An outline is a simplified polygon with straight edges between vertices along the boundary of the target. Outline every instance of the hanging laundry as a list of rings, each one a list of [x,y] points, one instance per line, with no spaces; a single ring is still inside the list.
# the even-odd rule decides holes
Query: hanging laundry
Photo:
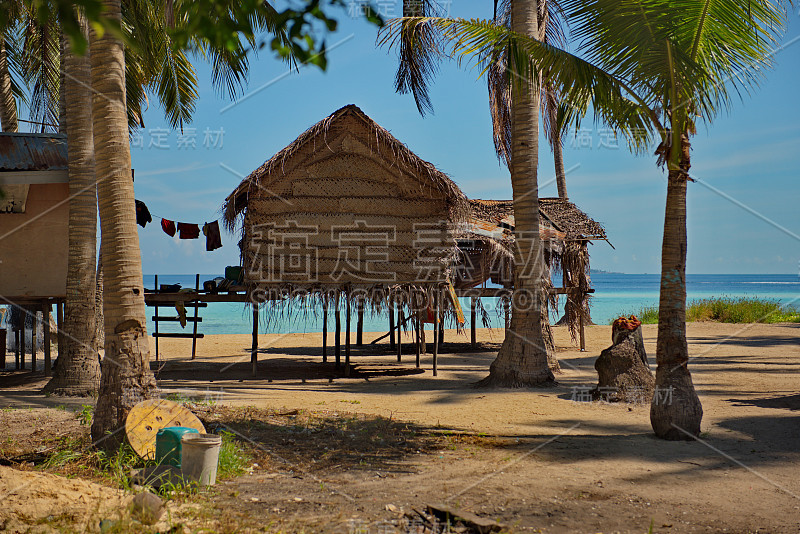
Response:
[[[176,230],[174,221],[162,218],[161,223],[162,228],[165,233],[171,237],[175,236]]]
[[[216,220],[210,223],[205,223],[202,229],[203,233],[206,237],[206,251],[212,251],[222,247],[221,237],[218,222]]]
[[[179,239],[197,239],[200,233],[200,229],[198,225],[193,223],[186,223],[178,222],[177,227],[179,234]]]
[[[136,218],[137,224],[144,228],[146,224],[152,222],[152,217],[145,203],[139,200],[135,200],[136,212]]]

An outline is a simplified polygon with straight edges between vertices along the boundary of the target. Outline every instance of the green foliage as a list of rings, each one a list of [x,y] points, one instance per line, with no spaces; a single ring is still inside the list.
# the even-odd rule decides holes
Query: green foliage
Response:
[[[739,298],[722,297],[694,300],[688,304],[686,312],[686,322],[705,321],[710,321],[726,323],[762,323],[769,324],[790,322],[795,323],[800,323],[800,309],[782,304],[776,300],[743,297]],[[658,324],[658,307],[642,307],[634,314],[645,324]]]
[[[82,409],[76,413],[76,417],[79,421],[81,425],[87,426],[91,424],[93,416],[94,408],[92,405],[82,405]]]
[[[241,42],[251,43],[251,51],[267,46],[267,41],[257,42],[255,37],[264,31],[270,32],[269,47],[280,57],[287,58],[291,57],[301,63],[315,65],[324,70],[327,64],[325,40],[317,37],[336,30],[337,22],[327,12],[331,7],[346,8],[345,0],[305,0],[279,11],[269,2],[261,0],[175,0],[169,3],[147,2],[148,5],[169,4],[171,11],[165,14],[165,22],[171,26],[170,33],[175,50],[191,49],[200,42],[217,53],[247,53]],[[33,8],[41,21],[59,20],[75,51],[80,54],[85,53],[88,43],[80,28],[74,7],[82,8],[93,28],[99,32],[110,31],[124,40],[128,46],[137,44],[124,30],[119,23],[104,16],[103,0],[24,0],[24,4]],[[364,17],[370,22],[380,26],[383,22],[373,8],[365,9]],[[8,26],[15,14],[0,10],[0,30]],[[128,6],[138,4],[134,1],[122,3]]]
[[[217,472],[217,478],[221,480],[234,477],[243,474],[252,462],[252,458],[243,448],[233,433],[225,431],[221,431],[222,441]]]

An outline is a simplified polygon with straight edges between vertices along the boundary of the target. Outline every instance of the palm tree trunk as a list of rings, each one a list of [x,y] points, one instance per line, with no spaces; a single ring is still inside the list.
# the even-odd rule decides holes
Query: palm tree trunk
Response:
[[[97,213],[96,182],[92,122],[92,96],[89,86],[91,75],[89,55],[77,56],[65,44],[64,79],[65,125],[68,138],[68,160],[70,199],[69,208],[68,265],[64,311],[62,352],[52,379],[44,388],[45,392],[62,395],[96,395],[99,387],[100,368],[93,340],[95,333],[95,268]],[[85,31],[87,22],[82,21]]]
[[[512,319],[502,346],[490,369],[490,374],[478,384],[487,386],[520,387],[552,383],[555,379],[548,365],[549,349],[543,331],[542,322],[547,312],[542,290],[542,278],[544,271],[543,251],[539,233],[539,211],[537,173],[538,167],[539,93],[538,80],[531,80],[526,84],[512,83],[512,135],[511,176],[514,204],[516,252]],[[512,4],[512,30],[536,37],[538,33],[537,1],[515,0]]]
[[[566,200],[568,198],[566,184],[566,180],[563,156],[563,143],[560,132],[558,128],[558,104],[553,87],[548,83],[545,84],[545,97],[547,100],[547,112],[550,116],[548,121],[550,128],[549,136],[554,158],[555,174],[559,198]]]
[[[669,440],[688,440],[699,434],[703,411],[688,369],[688,349],[686,337],[686,286],[685,279],[687,242],[686,219],[686,200],[688,173],[690,166],[690,143],[685,134],[681,140],[680,168],[669,170],[662,251],[662,270],[660,292],[657,352],[656,388],[651,407],[651,425],[657,436]]]
[[[149,365],[150,356],[147,335],[140,250],[135,218],[135,208],[126,112],[124,51],[122,42],[110,32],[105,32],[101,38],[92,30],[90,37],[93,107],[94,142],[98,183],[98,199],[102,236],[101,240],[104,286],[105,354],[103,358],[100,390],[91,430],[92,438],[97,441],[102,440],[103,448],[112,448],[122,441],[125,420],[131,408],[138,403],[155,395],[157,386]],[[119,20],[121,16],[120,0],[103,0],[106,15]]]
[[[10,74],[8,66],[7,54],[5,40],[0,39],[0,126],[3,132],[14,132],[18,131],[18,126],[16,102],[13,94]]]

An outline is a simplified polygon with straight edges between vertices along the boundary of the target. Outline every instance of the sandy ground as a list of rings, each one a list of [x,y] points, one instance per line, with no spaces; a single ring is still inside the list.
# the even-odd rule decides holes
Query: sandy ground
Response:
[[[564,328],[554,328],[562,368],[557,387],[524,390],[476,389],[471,385],[486,374],[500,340],[498,332],[480,331],[481,351],[455,352],[468,348],[467,338],[449,331],[439,362],[439,377],[431,376],[431,355],[424,355],[418,370],[408,344],[401,364],[385,345],[354,348],[352,359],[355,369],[351,378],[340,377],[331,363],[321,364],[320,334],[260,336],[259,377],[250,377],[249,336],[209,336],[198,342],[198,360],[189,362],[190,341],[161,340],[159,382],[164,392],[230,405],[350,412],[376,414],[428,426],[466,431],[496,437],[511,445],[470,455],[462,449],[406,459],[407,467],[387,475],[335,470],[324,474],[324,482],[335,490],[321,494],[316,479],[281,478],[281,490],[306,502],[319,501],[314,510],[268,503],[283,501],[273,486],[275,473],[232,482],[231,499],[261,515],[301,521],[315,530],[352,531],[354,519],[372,526],[391,517],[386,504],[408,509],[441,500],[505,522],[517,530],[533,529],[548,532],[646,532],[652,522],[654,532],[800,532],[800,404],[800,325],[734,325],[695,323],[689,325],[690,368],[705,411],[700,441],[668,443],[651,436],[648,405],[576,402],[578,388],[595,385],[594,359],[610,344],[610,326],[589,327],[586,353],[574,349]],[[37,394],[33,383],[0,389],[0,405],[22,408],[62,404],[78,406],[86,400],[50,399]],[[644,339],[654,369],[656,327],[645,325]],[[378,335],[365,333],[367,343]]]

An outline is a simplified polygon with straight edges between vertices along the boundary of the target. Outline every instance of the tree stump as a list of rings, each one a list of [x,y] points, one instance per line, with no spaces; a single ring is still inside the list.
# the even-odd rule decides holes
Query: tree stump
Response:
[[[628,319],[621,318],[617,320],[612,328],[612,346],[602,351],[595,363],[595,368],[598,373],[598,384],[593,393],[595,398],[612,402],[649,403],[654,393],[655,380],[648,364],[641,331],[641,323],[633,316]]]

